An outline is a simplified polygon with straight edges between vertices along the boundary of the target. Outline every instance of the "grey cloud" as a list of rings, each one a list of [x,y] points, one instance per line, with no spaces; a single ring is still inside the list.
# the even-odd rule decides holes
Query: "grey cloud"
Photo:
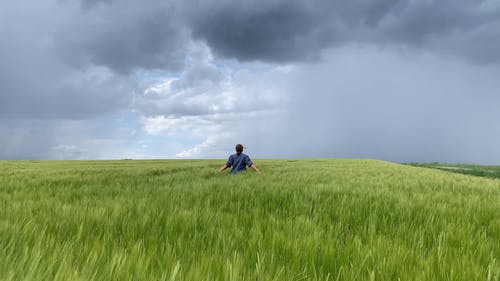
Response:
[[[406,43],[410,45],[415,45],[419,47],[425,47],[429,40],[439,40],[445,43],[451,35],[467,36],[483,26],[500,21],[500,6],[497,2],[496,6],[492,1],[478,1],[463,0],[459,1],[401,1],[383,18],[375,31],[379,37],[377,41],[387,40]],[[483,34],[482,39],[490,38],[492,34]],[[481,41],[476,41],[472,44],[481,45]],[[494,5],[488,5],[489,2]]]
[[[442,52],[453,52],[468,59],[491,60],[497,61],[500,57],[500,48],[488,49],[486,55],[482,51],[483,42],[490,42],[496,47],[495,34],[500,34],[500,29],[494,23],[500,21],[500,4],[494,1],[474,1],[470,0],[450,1],[422,1],[396,0],[374,1],[359,0],[355,1],[317,1],[313,2],[299,1],[271,1],[263,4],[252,1],[224,2],[218,4],[210,3],[193,15],[190,24],[195,37],[205,40],[216,53],[224,57],[232,57],[245,61],[259,60],[272,62],[295,61],[316,58],[322,49],[357,42],[383,44],[404,44],[418,48],[440,47],[435,50]],[[448,42],[448,37],[456,34],[474,40],[461,43],[467,46],[463,48],[452,48]],[[486,32],[482,26],[491,25]],[[439,44],[428,44],[438,40]]]
[[[214,66],[203,64],[197,64],[188,69],[183,73],[182,78],[173,82],[172,85],[173,90],[179,91],[194,87],[201,87],[207,90],[214,86],[218,86],[218,84],[226,79],[227,73],[222,73],[222,71],[218,69]]]
[[[497,22],[483,25],[473,29],[469,32],[465,34],[455,33],[448,36],[445,41],[433,40],[431,43],[437,44],[439,49],[446,50],[450,50],[456,53],[464,54],[467,60],[474,64],[474,63],[487,64],[496,63],[500,62],[500,54],[499,50],[500,46],[500,26],[500,21]]]
[[[51,158],[49,149],[56,141],[54,134],[53,136],[54,128],[48,121],[9,119],[1,119],[0,126],[0,159],[10,159],[14,160],[21,159],[46,159]]]
[[[82,0],[82,2],[81,3],[84,8],[92,8],[98,5],[105,4],[109,4],[113,1],[111,0]]]
[[[500,57],[500,48],[491,48],[485,51],[482,42],[489,42],[495,46],[499,31],[500,5],[494,1],[459,0],[431,1],[393,0],[373,1],[364,0],[344,1],[294,1],[276,0],[263,2],[251,0],[229,1],[170,1],[148,0],[143,2],[103,0],[68,0],[59,2],[44,11],[55,11],[53,26],[48,26],[46,31],[53,30],[47,36],[57,48],[58,55],[67,63],[75,67],[85,68],[89,65],[108,67],[119,73],[130,73],[139,69],[155,69],[182,71],[185,60],[190,54],[189,46],[193,39],[200,39],[206,42],[216,55],[246,61],[285,62],[312,59],[317,59],[321,51],[326,48],[357,42],[383,44],[400,43],[421,48],[434,48],[440,51],[451,51],[468,58],[481,61],[496,60]],[[461,41],[464,47],[452,48],[453,37],[471,38],[465,42]]]
[[[176,71],[182,70],[185,58],[187,54],[190,40],[187,28],[178,22],[174,7],[165,2],[153,1],[146,3],[130,1],[116,2],[111,2],[97,6],[84,11],[76,9],[75,18],[59,28],[57,35],[59,39],[57,43],[58,49],[65,60],[73,66],[84,66],[91,64],[108,67],[119,73],[130,73],[136,70],[144,69],[148,70],[157,69]],[[70,2],[64,5],[71,7]]]
[[[254,158],[284,158],[317,157],[373,158],[399,162],[420,161],[464,162],[486,164],[498,164],[500,160],[500,130],[497,125],[500,121],[498,106],[500,99],[497,93],[500,83],[496,77],[500,70],[498,65],[471,66],[466,63],[433,54],[424,54],[410,50],[398,51],[369,46],[361,49],[346,47],[324,53],[325,62],[316,64],[303,64],[287,75],[272,75],[273,83],[268,85],[272,94],[287,93],[287,101],[275,103],[275,109],[283,109],[279,115],[256,115],[243,125],[229,120],[221,124],[219,133],[206,139],[215,146],[206,147],[205,142],[196,147],[199,154],[194,157],[225,157],[220,151],[232,152],[232,145],[240,142],[249,148],[247,152]],[[253,81],[259,81],[258,75]]]
[[[62,57],[57,46],[58,42],[54,32],[74,11],[68,10],[68,15],[58,14],[59,3],[34,4],[27,9],[25,13],[20,13],[24,7],[21,3],[13,2],[6,2],[4,9],[0,13],[0,30],[2,34],[2,43],[0,47],[0,112],[0,118],[32,119],[41,118],[78,119],[113,113],[127,107],[136,86],[133,79],[127,75],[118,74],[106,67],[98,67],[94,65],[88,65],[76,68],[67,63]],[[46,16],[53,11],[57,11],[51,18]]]
[[[356,50],[347,48],[326,54],[329,62],[314,66],[306,66],[292,77],[290,92],[292,96],[284,121],[272,126],[280,130],[276,133],[257,134],[259,128],[251,129],[253,138],[245,137],[250,141],[249,145],[260,148],[256,151],[256,157],[349,157],[374,158],[392,161],[437,161],[483,163],[499,163],[500,149],[497,144],[500,140],[500,131],[496,125],[500,120],[500,115],[497,109],[500,99],[496,92],[500,84],[494,77],[500,69],[496,66],[471,68],[466,64],[433,56],[417,55],[402,55],[391,51],[372,48]],[[278,143],[280,150],[274,149]]]
[[[132,157],[141,157],[141,136],[136,133],[134,125],[116,121],[114,117],[105,116],[83,120],[39,119],[28,119],[4,118],[0,119],[0,159],[112,159]]]
[[[316,19],[314,14],[304,5],[289,4],[283,3],[262,9],[241,9],[236,3],[215,10],[201,13],[195,16],[192,25],[194,37],[205,39],[212,48],[214,52],[226,57],[232,57],[245,60],[288,61],[300,56],[310,56],[319,43],[319,38],[312,38],[316,26],[321,23],[321,19]]]
[[[130,1],[119,3],[112,1],[88,1],[84,2],[55,0],[42,3],[31,3],[28,7],[20,2],[5,0],[0,11],[0,31],[2,35],[0,52],[0,118],[65,118],[78,119],[113,113],[128,108],[137,89],[135,74],[137,70],[160,69],[170,71],[182,71],[190,41],[187,29],[177,22],[171,3],[159,3],[152,1],[147,4]]]
[[[99,71],[92,73],[76,72],[68,68],[66,72],[57,71],[44,75],[27,72],[21,76],[17,76],[10,73],[2,75],[4,79],[0,79],[2,86],[2,92],[0,96],[0,118],[46,118],[81,119],[116,112],[128,107],[134,87],[134,83],[124,77],[115,76],[107,77],[98,77],[102,75]]]

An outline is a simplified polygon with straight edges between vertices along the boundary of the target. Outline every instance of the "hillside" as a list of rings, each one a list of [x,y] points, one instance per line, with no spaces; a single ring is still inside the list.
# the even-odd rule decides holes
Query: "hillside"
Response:
[[[373,160],[329,159],[307,159],[303,160],[254,160],[264,173],[257,174],[250,171],[235,176],[214,173],[225,160],[19,161],[0,161],[0,280],[433,280],[500,280],[500,180],[483,178]]]

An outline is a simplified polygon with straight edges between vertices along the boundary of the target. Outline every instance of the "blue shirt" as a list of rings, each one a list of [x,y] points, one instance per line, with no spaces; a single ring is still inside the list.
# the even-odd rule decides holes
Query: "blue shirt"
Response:
[[[246,166],[250,167],[254,164],[251,161],[249,156],[245,154],[241,153],[240,155],[234,154],[230,156],[225,166],[232,167],[231,172],[232,174],[236,174],[237,172],[246,170]]]

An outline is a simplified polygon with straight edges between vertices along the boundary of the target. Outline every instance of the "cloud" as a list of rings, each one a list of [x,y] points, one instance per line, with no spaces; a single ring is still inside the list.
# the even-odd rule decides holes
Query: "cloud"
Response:
[[[500,3],[495,0],[474,1],[470,0],[421,1],[397,0],[369,1],[365,0],[339,1],[320,0],[316,2],[275,0],[266,2],[251,0],[227,1],[169,1],[149,0],[144,3],[132,1],[82,1],[84,8],[76,2],[67,0],[62,6],[65,10],[70,10],[71,20],[65,18],[58,33],[60,50],[67,60],[75,65],[93,64],[108,67],[119,73],[127,73],[139,69],[151,69],[182,70],[184,61],[189,54],[189,44],[198,40],[204,41],[218,58],[233,58],[242,61],[259,61],[277,63],[318,60],[322,50],[353,43],[374,44],[380,45],[401,44],[420,49],[427,49],[443,53],[452,52],[460,57],[478,62],[491,61],[499,62],[500,53],[496,48],[490,48],[486,54],[481,49],[484,41],[496,42],[500,19]],[[474,39],[461,41],[469,47],[454,48],[455,37]]]
[[[153,139],[146,138],[141,132],[140,124],[135,122],[136,116],[124,116],[120,113],[110,116],[103,116],[90,119],[80,120],[50,119],[1,119],[0,126],[0,159],[111,159],[134,158],[151,158],[165,155],[158,152],[153,152],[149,149],[148,144],[155,144]],[[174,143],[165,142],[175,150],[167,152],[172,155],[181,148]]]
[[[234,143],[241,143],[250,148],[246,151],[253,157],[261,158],[328,157],[373,158],[399,162],[410,161],[438,161],[484,163],[498,163],[499,148],[496,144],[500,139],[500,131],[495,129],[495,125],[500,119],[496,106],[500,101],[495,91],[500,86],[494,77],[500,70],[497,66],[471,66],[464,62],[458,62],[450,58],[441,58],[432,53],[416,52],[410,49],[402,50],[381,49],[373,46],[366,46],[362,48],[345,48],[329,50],[323,55],[327,59],[322,63],[297,65],[295,70],[281,76],[275,76],[276,81],[283,80],[273,86],[274,93],[287,92],[288,101],[282,104],[280,114],[272,116],[257,116],[243,126],[237,126],[238,122],[230,123],[219,123],[218,134],[226,134],[225,142],[220,142],[223,146],[218,148],[218,159],[232,153]],[[179,155],[195,155],[200,158],[212,153],[212,148],[202,143]]]
[[[63,19],[64,25],[60,25],[55,35],[59,38],[56,43],[58,51],[66,62],[76,67],[85,67],[89,65],[95,65],[107,67],[120,74],[126,74],[143,69],[158,69],[175,71],[182,70],[190,41],[188,29],[177,20],[174,7],[166,1],[151,1],[147,3],[132,1],[124,1],[119,3],[112,1],[107,2],[102,5],[95,5],[83,10],[71,1],[59,4],[60,8],[72,11],[72,19]]]
[[[243,1],[243,7],[238,3],[234,3],[218,5],[211,9],[199,10],[193,17],[191,24],[195,38],[200,38],[205,40],[215,53],[225,57],[234,58],[245,61],[259,60],[280,62],[292,60],[298,57],[306,57],[314,55],[314,49],[321,45],[320,38],[316,36],[316,26],[320,24],[322,19],[315,14],[304,4],[296,4],[305,2],[294,2],[290,4],[283,2],[272,5],[267,4],[255,5],[249,5]]]
[[[148,125],[146,130],[152,133],[158,131],[159,126],[165,130],[180,128],[193,124],[218,124],[227,120],[234,120],[248,117],[265,112],[272,112],[278,110],[277,105],[285,99],[284,93],[274,93],[275,84],[279,84],[278,76],[289,70],[285,67],[278,67],[262,64],[238,64],[238,68],[233,68],[230,61],[215,61],[206,46],[201,45],[197,47],[202,50],[198,56],[190,57],[191,62],[181,74],[172,77],[162,76],[148,82],[141,95],[137,95],[133,103],[134,108],[145,114]]]
[[[500,49],[490,49],[485,53],[481,49],[484,41],[495,41],[500,30],[498,26],[500,19],[500,4],[495,0],[481,1],[462,0],[458,1],[422,1],[400,0],[372,1],[359,0],[353,1],[326,1],[317,1],[313,4],[305,1],[269,1],[265,3],[250,1],[207,1],[192,13],[189,23],[195,37],[205,40],[215,53],[223,57],[235,58],[244,61],[253,61],[284,62],[316,59],[322,50],[337,46],[358,42],[365,44],[401,44],[417,48],[424,48],[441,52],[453,52],[458,56],[477,61],[498,61],[500,57]],[[470,45],[465,48],[453,48],[451,43],[454,36],[475,39],[460,43]]]
[[[57,145],[52,147],[50,155],[55,159],[85,159],[89,154],[89,153],[88,149],[82,148],[75,145],[69,145],[59,144]]]
[[[218,158],[226,153],[223,145],[225,136],[219,136],[221,135],[215,136],[211,135],[205,140],[201,143],[196,145],[191,148],[187,149],[175,154],[175,157],[180,158],[197,158],[201,157],[210,158]]]
[[[50,152],[48,150],[56,141],[54,134],[53,136],[54,127],[46,121],[32,120],[20,120],[2,119],[0,123],[0,159],[45,159],[51,157]]]
[[[495,0],[423,1],[404,0],[302,1],[270,0],[177,1],[53,0],[25,5],[19,1],[4,0],[0,12],[0,96],[1,158],[86,158],[118,157],[122,155],[176,157],[224,157],[225,146],[232,150],[235,142],[243,142],[258,157],[372,157],[392,160],[415,159],[435,159],[493,161],[498,133],[490,122],[499,118],[493,106],[499,102],[496,94],[500,56],[500,2]],[[117,129],[113,120],[117,115],[126,116],[125,120],[134,128]]]
[[[287,102],[285,88],[278,88],[286,81],[282,78],[294,70],[292,66],[274,66],[256,63],[240,64],[235,68],[232,61],[215,61],[207,47],[199,46],[204,51],[198,56],[192,57],[191,66],[178,76],[174,77],[159,77],[155,82],[145,89],[142,96],[137,97],[133,106],[146,115],[141,120],[144,130],[148,135],[169,138],[182,138],[194,144],[177,152],[173,156],[180,158],[204,157],[217,158],[225,157],[226,146],[234,146],[233,142],[240,137],[238,131],[247,128],[254,134],[259,134],[260,130],[255,126],[262,126],[270,131],[273,120],[278,120],[283,114]],[[249,132],[241,135],[246,137]]]
[[[428,44],[432,50],[440,50],[442,54],[446,52],[456,55],[461,53],[467,62],[474,64],[497,64],[500,60],[500,54],[498,46],[500,46],[500,36],[496,36],[500,30],[500,20],[495,22],[482,25],[473,28],[468,32],[454,32],[446,35],[446,38],[430,38]]]
[[[328,60],[320,64],[304,66],[293,80],[298,81],[294,98],[295,104],[289,108],[290,114],[287,119],[292,126],[282,125],[289,147],[297,156],[378,158],[393,161],[447,161],[494,162],[495,158],[489,154],[499,149],[492,143],[500,140],[500,131],[491,129],[500,116],[494,107],[500,100],[494,89],[500,86],[492,77],[499,71],[498,67],[471,67],[465,63],[439,57],[433,54],[409,51],[403,52],[367,47],[363,49],[345,48],[327,52]],[[300,127],[301,135],[295,134]]]
[[[79,119],[117,112],[126,107],[132,97],[136,82],[128,76],[118,74],[106,67],[91,64],[80,68],[74,68],[66,62],[57,48],[58,38],[54,37],[53,29],[58,29],[63,22],[60,7],[55,3],[47,3],[43,5],[34,4],[26,8],[20,3],[8,1],[0,13],[1,22],[0,29],[2,36],[2,43],[0,47],[0,100],[0,118],[34,119],[41,118]],[[45,15],[52,12],[56,13],[48,19]]]
[[[234,58],[239,61],[259,61],[281,64],[313,59],[319,62],[322,50],[357,43],[393,48],[394,44],[402,44],[415,48],[453,54],[476,63],[496,63],[500,58],[500,48],[496,48],[500,29],[500,4],[496,1],[434,1],[386,0],[377,2],[361,0],[340,2],[320,1],[314,4],[304,1],[289,1],[277,0],[264,2],[246,1],[166,1],[149,0],[145,3],[133,1],[51,1],[26,6],[16,1],[8,0],[2,4],[0,15],[2,42],[0,49],[0,117],[17,118],[63,118],[80,119],[119,111],[134,103],[134,93],[140,92],[136,73],[160,70],[174,77],[180,73],[184,78],[173,80],[170,86],[177,94],[168,100],[150,101],[145,114],[156,114],[169,107],[168,111],[178,114],[206,113],[239,110],[230,104],[219,104],[220,108],[205,106],[209,100],[227,99],[221,86],[232,70],[224,69],[208,63],[197,66],[190,63],[194,56],[205,56],[203,46],[208,47],[210,54],[217,54],[215,60]],[[205,92],[205,96],[196,95],[197,101],[190,98],[195,90]],[[265,100],[257,100],[263,108],[267,106]],[[135,101],[148,102],[141,97]]]
[[[52,118],[79,119],[114,113],[128,107],[135,87],[135,82],[124,77],[117,76],[104,69],[95,68],[80,72],[70,69],[61,68],[51,73],[44,73],[34,69],[16,72],[17,66],[13,66],[10,73],[4,73],[0,81],[2,85],[2,94],[0,94],[0,118]]]
[[[197,137],[202,137],[211,132],[215,133],[219,127],[217,123],[211,115],[205,116],[195,115],[197,116],[179,116],[181,117],[158,115],[160,116],[148,117],[143,117],[141,121],[143,123],[145,132],[151,135],[160,135],[164,136],[177,137],[181,136],[186,137],[190,136]]]

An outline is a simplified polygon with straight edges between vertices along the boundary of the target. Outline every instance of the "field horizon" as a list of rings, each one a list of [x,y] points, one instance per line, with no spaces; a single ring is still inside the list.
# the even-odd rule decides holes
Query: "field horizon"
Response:
[[[419,167],[369,159],[252,159],[263,172],[259,174],[249,171],[233,176],[215,173],[226,159],[160,160],[42,160],[0,161],[0,279],[5,280],[431,280],[500,280],[500,180],[457,173],[425,166]]]

